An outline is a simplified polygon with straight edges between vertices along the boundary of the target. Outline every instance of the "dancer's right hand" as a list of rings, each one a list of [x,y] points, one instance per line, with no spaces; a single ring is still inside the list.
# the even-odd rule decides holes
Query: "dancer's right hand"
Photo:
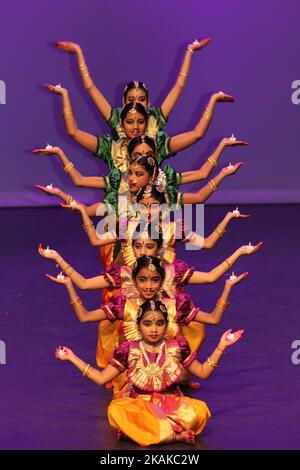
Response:
[[[55,356],[58,360],[62,360],[62,361],[66,360],[70,360],[73,355],[74,357],[74,355],[73,351],[65,346],[58,346],[55,351]]]
[[[56,146],[51,146],[53,147],[44,148],[40,148],[32,150],[32,153],[37,154],[48,155],[46,156],[58,154],[62,152],[62,150],[60,147]]]
[[[57,41],[55,45],[60,49],[66,52],[71,53],[76,53],[80,51],[81,49],[81,47],[77,44],[73,42],[65,41]]]
[[[50,250],[48,246],[47,249],[43,248],[42,243],[40,243],[38,247],[38,253],[44,258],[56,260],[59,256],[58,252],[54,250],[51,249]]]
[[[61,277],[56,277],[49,274],[46,274],[47,279],[48,278],[54,282],[67,286],[67,284],[72,283],[71,279],[67,276],[63,275],[62,271],[61,273]]]

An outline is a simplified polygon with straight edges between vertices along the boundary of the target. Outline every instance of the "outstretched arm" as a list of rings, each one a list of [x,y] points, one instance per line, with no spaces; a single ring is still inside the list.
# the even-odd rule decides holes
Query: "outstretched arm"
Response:
[[[243,336],[244,330],[239,330],[233,333],[231,329],[225,332],[222,336],[218,345],[208,359],[202,364],[195,359],[187,368],[189,372],[199,378],[203,379],[207,379],[215,370],[218,366],[221,358],[226,349],[230,346],[234,344]]]
[[[92,176],[84,176],[77,170],[72,162],[68,158],[64,152],[60,147],[54,146],[48,146],[45,148],[34,149],[31,153],[37,154],[48,155],[46,156],[54,155],[58,155],[63,165],[65,173],[68,174],[71,179],[75,185],[81,187],[85,187],[105,189],[105,184],[104,177]]]
[[[202,203],[206,201],[213,193],[213,192],[217,190],[219,185],[224,178],[231,175],[235,174],[241,166],[243,162],[239,162],[234,165],[225,167],[212,179],[208,183],[208,184],[201,188],[197,192],[191,193],[182,193],[182,200],[183,204],[193,204]]]
[[[230,102],[235,101],[233,97],[222,92],[219,92],[212,95],[207,106],[198,123],[193,130],[188,132],[184,133],[171,137],[170,142],[170,149],[172,153],[175,153],[186,148],[187,148],[195,143],[199,140],[203,138],[207,131],[213,116],[213,113],[217,102]]]
[[[54,260],[60,267],[67,277],[68,276],[75,285],[82,290],[88,290],[101,289],[109,287],[110,285],[105,279],[103,275],[96,276],[91,278],[86,278],[83,276],[67,263],[63,258],[57,251],[48,248],[44,249],[41,243],[38,248],[38,251],[41,256],[45,258]]]
[[[217,266],[209,272],[195,271],[189,279],[188,283],[193,284],[212,283],[216,281],[223,275],[230,270],[236,261],[243,255],[251,255],[258,251],[263,244],[263,241],[254,246],[250,247],[246,245],[242,246],[238,249],[230,256],[223,262]]]
[[[228,301],[229,295],[233,286],[239,283],[247,277],[248,273],[246,272],[239,276],[232,276],[226,280],[224,289],[221,295],[216,304],[216,306],[212,312],[208,313],[203,311],[199,311],[193,320],[197,322],[216,325],[220,323],[223,317],[225,311],[229,305]]]
[[[117,239],[116,232],[113,230],[99,234],[97,232],[93,223],[88,214],[86,210],[86,206],[75,201],[73,201],[70,205],[62,204],[61,203],[62,207],[69,209],[78,211],[81,215],[83,223],[82,227],[83,227],[87,235],[92,246],[101,246],[112,243],[115,243]],[[95,210],[95,216],[97,211],[97,210],[102,203],[98,203],[93,206]]]
[[[199,42],[196,40],[191,44],[187,46],[186,52],[184,58],[178,77],[174,85],[163,102],[161,106],[161,110],[164,117],[167,118],[171,112],[178,100],[182,92],[185,85],[190,68],[192,56],[193,56],[194,52],[203,48],[211,42],[211,38],[206,38]]]
[[[110,118],[112,108],[111,106],[99,89],[95,85],[88,68],[86,62],[82,49],[79,45],[71,42],[60,41],[56,43],[57,47],[64,51],[75,54],[77,58],[78,67],[85,88],[96,106],[106,121]]]
[[[66,129],[68,134],[73,140],[84,148],[94,153],[96,152],[98,143],[97,137],[78,128],[78,126],[74,115],[69,96],[67,89],[63,88],[59,85],[54,86],[50,84],[45,84],[46,88],[52,92],[58,94],[62,96],[63,109],[63,113]]]
[[[241,218],[249,218],[252,216],[248,214],[241,214],[237,207],[234,211],[229,211],[223,219],[209,236],[204,238],[204,242],[202,248],[207,249],[212,249],[220,239],[226,232],[227,227],[230,222],[232,219]]]
[[[102,385],[110,382],[120,374],[119,370],[115,367],[109,364],[101,371],[92,367],[88,364],[75,355],[72,350],[66,347],[59,346],[55,352],[55,357],[59,360],[65,361],[69,361],[78,369],[82,372],[83,376],[88,378],[92,381],[98,385]]]
[[[224,149],[228,146],[247,145],[247,142],[243,141],[237,141],[233,136],[230,138],[223,138],[213,153],[207,160],[200,168],[199,170],[185,172],[181,173],[181,184],[191,183],[205,179],[210,175],[213,169],[218,163],[218,161]]]
[[[49,279],[59,284],[65,285],[68,291],[70,299],[70,303],[75,312],[77,317],[81,323],[96,322],[101,321],[107,319],[107,318],[103,309],[99,309],[88,311],[84,306],[81,299],[79,298],[77,294],[70,278],[65,276],[61,273],[56,277],[46,274]]]

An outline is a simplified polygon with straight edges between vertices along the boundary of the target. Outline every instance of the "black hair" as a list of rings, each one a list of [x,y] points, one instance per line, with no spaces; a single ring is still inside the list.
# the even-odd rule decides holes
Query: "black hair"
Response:
[[[157,271],[160,276],[162,281],[164,281],[165,277],[165,270],[162,266],[161,264],[161,260],[156,257],[144,255],[137,259],[137,260],[133,269],[132,270],[132,278],[135,280],[139,272],[144,268],[148,268],[150,266],[148,265],[154,266],[156,271]]]
[[[133,89],[139,89],[143,90],[146,94],[147,102],[149,98],[149,96],[148,89],[144,83],[139,81],[132,81],[128,83],[127,83],[124,89],[123,96],[124,103],[127,97],[128,92]]]
[[[161,312],[167,324],[168,322],[168,314],[167,309],[163,303],[159,300],[153,301],[155,300],[146,300],[140,307],[137,317],[137,324],[139,325],[145,314],[150,311],[157,311]]]
[[[134,163],[143,167],[152,179],[152,182],[156,180],[158,173],[158,167],[159,169],[157,162],[155,158],[147,155],[142,155],[133,160],[131,160],[130,164]]]
[[[137,102],[133,102],[135,103],[130,103],[124,106],[121,112],[120,117],[122,123],[125,119],[130,110],[135,109],[137,113],[138,113],[142,114],[146,121],[147,124],[148,120],[148,114],[144,106]]]
[[[162,231],[159,230],[156,225],[152,227],[151,223],[148,223],[148,221],[143,221],[136,227],[133,233],[132,238],[132,245],[134,245],[135,241],[139,239],[141,234],[141,233],[145,232],[148,233],[149,239],[150,239],[156,243],[158,247],[158,249],[160,249],[163,243],[163,235]]]
[[[137,146],[142,144],[144,143],[150,147],[151,149],[152,147],[153,152],[156,153],[156,145],[155,140],[145,135],[142,136],[134,137],[130,142],[127,147],[129,156],[131,159],[131,156],[134,150]]]
[[[157,200],[159,205],[168,203],[165,195],[164,192],[160,192],[155,185],[151,185],[151,193],[148,197],[152,197]],[[136,203],[138,203],[142,200],[144,195],[144,191],[142,189],[137,195],[136,199]]]

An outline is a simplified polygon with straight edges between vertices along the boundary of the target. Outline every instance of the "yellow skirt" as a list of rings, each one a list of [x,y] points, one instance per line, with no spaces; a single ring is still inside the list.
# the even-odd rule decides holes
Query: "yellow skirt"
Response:
[[[200,434],[204,428],[211,414],[205,402],[184,396],[166,395],[158,393],[150,395],[140,395],[136,398],[122,398],[113,400],[108,407],[108,418],[111,426],[142,446],[147,446],[155,444],[164,444],[175,440],[175,432],[179,433],[185,430],[193,430],[196,435]]]
[[[191,352],[198,352],[201,346],[205,339],[205,325],[202,323],[200,323],[193,321],[187,326],[183,324],[179,324],[180,328],[182,334],[189,344],[190,348],[191,348]]]

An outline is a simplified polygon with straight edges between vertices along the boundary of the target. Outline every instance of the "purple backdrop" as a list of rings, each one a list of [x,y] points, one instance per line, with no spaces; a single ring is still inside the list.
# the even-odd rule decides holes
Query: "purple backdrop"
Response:
[[[209,202],[300,202],[298,177],[300,166],[298,154],[298,118],[300,108],[292,102],[292,83],[300,78],[298,28],[299,1],[291,0],[287,2],[267,0],[253,2],[247,5],[239,0],[217,1],[182,0],[142,2],[136,0],[107,2],[96,0],[83,1],[55,0],[46,5],[42,2],[30,0],[26,2],[11,1],[2,6],[0,36],[2,45],[0,82],[1,98],[0,112],[1,126],[1,183],[0,204],[4,206],[19,205],[38,205],[58,202],[32,189],[36,183],[45,184],[51,182],[76,194],[55,158],[31,156],[30,150],[36,146],[44,146],[47,142],[61,146],[83,174],[106,173],[106,168],[69,139],[64,130],[59,98],[44,90],[41,85],[47,81],[54,84],[60,82],[69,89],[80,127],[98,135],[107,132],[107,127],[85,94],[76,69],[75,58],[54,49],[49,43],[58,40],[71,40],[81,44],[96,83],[113,105],[120,105],[122,85],[127,81],[137,79],[147,82],[153,104],[159,104],[175,80],[187,41],[211,35],[214,43],[195,55],[186,88],[169,121],[167,132],[171,134],[191,129],[200,115],[209,93],[222,89],[236,96],[236,104],[220,104],[206,139],[180,154],[172,161],[177,169],[193,169],[206,159],[218,139],[231,133],[250,142],[248,149],[226,149],[222,162],[242,160],[246,163],[238,175],[226,181]],[[96,192],[80,189],[77,193],[82,200],[94,200],[103,196]]]

